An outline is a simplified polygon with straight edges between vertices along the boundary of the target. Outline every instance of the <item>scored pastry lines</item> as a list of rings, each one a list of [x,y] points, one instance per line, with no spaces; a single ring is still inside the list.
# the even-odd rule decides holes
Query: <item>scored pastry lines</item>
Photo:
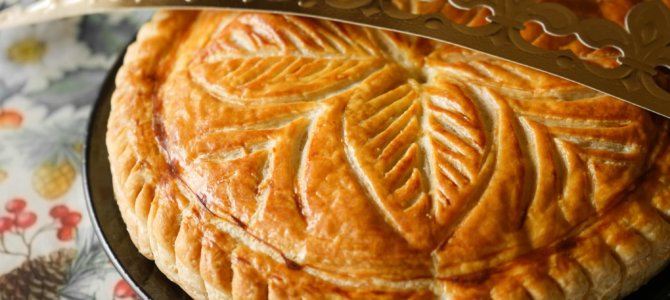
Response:
[[[463,54],[453,55],[448,52],[444,55],[432,54],[424,73],[429,74],[428,84],[424,85],[410,79],[399,79],[396,85],[366,101],[368,106],[360,108],[372,112],[363,118],[345,120],[345,130],[373,131],[360,143],[353,140],[350,134],[344,133],[346,148],[354,169],[368,192],[401,235],[410,239],[413,230],[424,231],[424,239],[434,239],[431,233],[449,221],[437,215],[436,224],[424,224],[422,229],[404,227],[398,221],[401,215],[409,213],[406,223],[411,224],[418,211],[445,211],[438,206],[466,205],[458,197],[467,197],[487,155],[486,132],[492,129],[479,119],[485,100],[463,91],[462,78],[454,78],[464,74],[476,81],[494,81],[492,88],[501,89],[500,101],[507,102],[516,89],[530,89],[539,72],[492,60],[485,56],[475,54],[463,59]],[[293,101],[322,101],[332,96],[357,89],[355,83],[380,72],[389,72],[389,68],[380,67],[392,57],[398,57],[398,51],[385,56],[370,46],[381,38],[390,50],[389,43],[398,42],[383,35],[376,35],[371,39],[369,31],[363,30],[351,37],[344,34],[344,27],[328,22],[317,24],[328,30],[315,30],[312,23],[289,17],[281,17],[262,21],[273,22],[279,19],[287,25],[280,30],[257,29],[225,31],[227,35],[216,38],[217,51],[210,51],[202,61],[209,64],[228,64],[230,68],[222,82],[236,77],[229,86],[259,91],[259,99],[248,104],[285,103]],[[607,141],[592,142],[603,124],[587,120],[584,124],[569,122],[568,128],[560,128],[561,122],[544,116],[532,116],[532,122],[545,125],[548,129],[553,138],[574,144],[578,148],[595,155],[610,151],[613,159],[622,159],[621,155],[635,155],[639,146]],[[301,73],[306,82],[351,70],[364,76],[353,77],[344,89],[330,90],[319,89],[310,95],[272,94],[277,88],[272,84],[281,84]],[[256,96],[245,94],[235,94],[233,90],[217,91],[214,83],[204,80],[205,74],[196,70],[191,77],[222,100],[239,99],[250,102]],[[296,177],[298,211],[308,205],[306,191],[298,182],[305,176],[303,164],[306,144],[295,155],[299,156]],[[537,168],[536,150],[524,149],[533,145],[529,143],[522,148],[530,156],[526,166],[531,173]],[[213,131],[233,131],[268,127],[262,125],[252,124],[239,127],[221,128]],[[524,108],[513,105],[521,123],[526,123]],[[550,96],[555,93],[547,86],[532,94],[533,98],[541,97],[545,88]],[[522,143],[527,139],[534,141],[532,136],[521,132],[516,134]],[[246,24],[243,17],[229,24],[234,27]],[[285,124],[282,120],[268,120],[267,124]],[[597,130],[591,135],[587,130],[575,130],[592,127]],[[311,124],[318,113],[311,113]],[[527,93],[518,92],[519,97],[527,97]],[[412,244],[427,244],[413,239]],[[308,129],[306,135],[310,137],[313,130]],[[292,115],[284,119],[293,120]],[[572,150],[562,148],[561,152]],[[306,34],[312,41],[305,39]]]
[[[439,196],[444,197],[448,191],[447,185],[452,187],[451,194],[457,193],[460,189],[471,184],[477,184],[476,190],[485,188],[475,180],[488,155],[489,148],[495,149],[496,138],[486,138],[492,129],[485,120],[476,120],[488,117],[480,115],[488,108],[482,108],[487,100],[473,96],[471,92],[462,97],[467,104],[474,107],[467,113],[464,105],[458,101],[459,97],[453,95],[429,97],[431,87],[436,94],[445,89],[470,89],[452,75],[443,73],[443,68],[438,67],[426,67],[431,77],[425,85],[406,78],[398,82],[404,82],[389,91],[403,90],[407,92],[387,106],[382,105],[376,113],[378,119],[389,121],[380,125],[375,135],[364,142],[380,146],[375,157],[382,165],[378,172],[381,179],[389,184],[389,194],[404,197],[393,199],[371,195],[379,203],[393,201],[399,203],[399,211],[405,212],[429,200],[439,201]],[[270,78],[269,74],[264,66],[277,62],[284,68],[276,79],[277,83],[288,74],[300,69],[280,59],[262,63],[257,61],[247,64],[252,67],[237,75],[252,78],[254,71],[249,69],[264,69],[266,73],[260,73],[262,78]],[[309,113],[310,119],[304,146],[292,148],[296,157],[300,157],[295,177],[298,182],[305,176],[304,162],[315,120],[321,113]],[[345,141],[351,137],[345,133],[344,138],[352,167],[357,170],[363,184],[370,191],[371,187],[364,183],[372,172],[356,158],[356,153],[362,149]],[[269,120],[266,125],[249,124],[237,127],[214,129],[213,132],[221,133],[237,131],[266,129],[270,128],[279,130],[291,121],[282,120],[278,121]],[[354,82],[343,90],[319,91],[312,97],[304,97],[299,101],[308,101],[323,102],[335,95],[352,92],[358,88]],[[527,93],[517,93],[507,90],[503,83],[490,88],[500,90],[502,101],[511,103],[512,96],[527,97]],[[269,103],[288,103],[284,95],[266,95],[259,98],[259,102],[248,104],[261,106]],[[629,148],[628,144],[603,142],[597,145],[615,154]],[[371,127],[380,121],[375,121],[375,114],[358,124],[345,120],[345,128],[351,126]],[[333,69],[329,71],[328,67],[321,69],[317,68],[322,62],[315,62],[309,74],[325,74],[339,70],[331,64]],[[373,74],[390,71],[386,69],[372,67],[358,82],[364,81]],[[462,218],[455,217],[456,224],[447,224],[457,228],[469,209],[477,205],[476,203],[467,204]],[[300,201],[309,201],[304,187],[296,183]],[[514,80],[513,85],[523,85],[528,76],[520,76]],[[517,119],[524,114],[525,109],[512,106]],[[590,147],[577,143],[568,152]],[[557,127],[561,123],[551,118],[547,127]],[[221,100],[225,101],[235,97],[214,93]],[[232,60],[243,57],[234,58],[221,56],[211,63],[227,59]],[[239,153],[227,158],[225,153],[221,159],[238,158],[243,155]],[[494,72],[513,72],[513,69],[503,68]],[[246,81],[256,85],[261,81],[256,78]],[[341,65],[345,68],[358,68],[358,65]],[[556,135],[557,142],[569,140]],[[435,182],[427,182],[426,178],[431,178],[434,173]],[[273,157],[274,151],[268,142],[268,149]],[[437,214],[436,210],[432,204],[428,209]],[[536,117],[533,121],[539,124],[543,122]],[[198,74],[194,72],[192,78],[197,80]],[[484,68],[487,64],[478,64],[479,68]],[[400,229],[398,233],[403,234],[408,231]],[[575,159],[582,160],[581,152]],[[298,210],[302,212],[301,205],[296,204]],[[388,112],[401,112],[395,116]],[[581,126],[571,122],[572,127]],[[382,205],[382,211],[389,212]],[[253,98],[243,95],[237,97]],[[585,122],[585,127],[592,124]],[[490,113],[495,117],[496,111]],[[535,101],[526,98],[524,101]],[[603,125],[610,121],[602,121]],[[481,157],[476,160],[471,157]],[[475,196],[479,191],[473,191]],[[421,196],[426,193],[425,199]],[[533,98],[539,97],[537,93]],[[530,165],[536,166],[537,162]]]
[[[383,58],[371,44],[368,31],[360,28],[349,27],[346,35],[343,31],[346,27],[320,21],[309,21],[289,16],[251,15],[242,15],[235,21],[227,26],[231,27],[214,38],[214,42],[192,63],[191,76],[198,84],[223,101],[231,101],[246,105],[303,101],[311,101],[328,98],[329,94],[339,93],[383,66]],[[268,27],[257,26],[252,20],[261,19]],[[352,34],[356,40],[351,39],[347,34]]]
[[[569,283],[582,282],[588,283],[597,281],[599,277],[598,274],[594,274],[591,270],[597,269],[597,267],[581,259],[575,260],[567,256],[567,254],[563,257],[572,262],[570,267],[568,269],[581,274],[581,279],[573,280],[575,279],[566,279],[562,280],[563,277],[556,273],[556,268],[552,267],[547,271],[550,278],[562,288],[567,298],[574,298],[570,296],[585,296],[586,294],[597,295],[599,291],[594,291],[594,286],[597,290],[598,285],[592,283],[579,291],[575,291],[575,289],[569,286]],[[599,250],[597,251],[589,249],[595,258],[600,257],[605,257],[614,255],[615,257],[606,258],[610,261],[613,261],[619,265],[619,270],[626,270],[627,266],[625,261],[616,257],[620,254],[616,252],[621,250],[620,244],[617,241],[610,245],[605,245],[607,250],[613,252],[605,253]],[[547,277],[537,278],[530,278],[530,277],[540,276],[537,274],[531,274],[524,276],[525,273],[519,273],[519,277],[512,279],[520,283],[520,287],[523,288],[525,295],[537,295],[532,286],[538,287],[533,284],[532,280],[545,280]],[[654,241],[659,238],[654,236],[654,231],[648,228],[646,224],[650,224],[645,222],[642,224],[632,225],[632,223],[625,226],[627,228],[632,226],[631,230],[638,231],[637,226],[646,226],[639,229],[639,232],[651,232],[646,234],[639,234],[645,239],[649,241],[653,240]],[[483,293],[484,292],[488,293],[489,289],[491,297],[496,293],[492,290],[490,284],[483,285],[476,284],[477,288],[481,288]],[[659,204],[650,209],[652,209],[665,219],[666,231],[667,229],[667,215],[664,215]],[[143,161],[135,157],[132,169],[141,168],[137,166],[143,163]],[[309,272],[319,278],[327,278],[329,274],[321,274],[315,271],[316,272]],[[125,177],[122,181],[129,183],[128,173],[126,173],[121,177]],[[239,233],[242,234],[234,239],[239,240],[246,240],[243,233]],[[619,279],[615,281],[623,280],[625,273],[618,273]],[[553,259],[559,255],[563,256],[563,253],[552,255],[549,259]],[[580,258],[578,253],[576,254],[569,254],[571,256]],[[439,295],[447,296],[439,291],[435,291]],[[589,247],[595,249],[604,249],[601,247]],[[550,263],[551,266],[555,266],[560,264],[554,263]],[[544,268],[531,268],[534,270],[541,270]],[[265,278],[263,279],[269,282],[272,278]],[[207,279],[203,276],[206,285],[208,284]],[[280,261],[281,257],[276,257],[275,260]],[[122,146],[121,149],[125,150],[129,148]],[[120,135],[125,135],[121,132],[116,132]],[[230,231],[226,229],[221,231],[227,232]],[[262,252],[266,252],[265,250],[257,249]],[[452,284],[459,285],[458,281]],[[125,151],[124,153],[136,154]],[[134,114],[135,110],[129,110]],[[669,194],[666,189],[665,195]],[[575,159],[582,160],[576,156]],[[637,221],[643,221],[644,219],[639,220],[636,218]],[[308,272],[312,269],[306,268]],[[615,282],[611,282],[611,284],[618,284]],[[156,202],[162,199],[155,199]],[[125,119],[125,114],[121,117]],[[146,181],[142,185],[148,184]],[[611,241],[619,240],[615,238]],[[153,249],[155,253],[158,249]],[[201,267],[200,272],[204,272]],[[543,295],[540,291],[538,295]],[[210,293],[210,297],[215,297]],[[330,280],[331,282],[335,282],[335,280]],[[559,143],[560,139],[555,142]],[[136,126],[140,126],[139,124],[135,124]],[[149,224],[153,221],[149,220]],[[593,235],[593,233],[589,233],[589,235]],[[604,235],[602,239],[606,239]],[[231,276],[239,276],[239,274]],[[600,234],[596,233],[597,237]],[[574,294],[569,292],[576,292]],[[576,154],[572,153],[575,157]],[[126,145],[122,143],[120,145]],[[131,171],[132,174],[135,171]],[[617,273],[616,271],[611,273]],[[625,279],[629,281],[631,279]],[[207,286],[207,287],[209,291],[209,286]],[[151,188],[150,186],[146,188]],[[203,248],[204,250],[204,243]],[[582,298],[584,297],[577,297]]]
[[[572,126],[562,127],[555,122],[546,123],[536,118],[532,122],[536,129],[536,133],[550,137],[550,141],[556,144],[557,149],[562,155],[555,157],[556,153],[551,152],[551,156],[560,160],[554,162],[560,163],[559,171],[566,166],[579,166],[567,163],[566,159],[572,155],[588,166],[595,162],[603,164],[610,164],[633,168],[638,164],[643,164],[645,152],[643,148],[648,141],[646,137],[640,137],[634,140],[627,140],[616,141],[622,137],[631,136],[631,131],[637,131],[644,130],[644,124],[636,123],[630,123],[624,127],[611,127],[606,123],[581,122],[570,120]],[[587,167],[587,173],[591,179],[589,184],[596,189],[600,184],[594,180],[596,172],[592,167]],[[582,171],[568,170],[567,174],[578,174]],[[602,133],[603,129],[612,134],[608,137]],[[578,125],[584,125],[581,129]]]
[[[451,205],[452,199],[446,199],[447,194],[452,198],[470,184],[478,170],[484,145],[484,138],[478,121],[477,110],[456,86],[423,86],[409,78],[408,83],[391,84],[387,89],[352,102],[345,113],[345,143],[354,168],[370,194],[400,233],[410,240],[413,234],[423,235],[423,240],[409,241],[416,244],[439,243],[439,238],[430,237],[437,227],[430,215],[430,211],[442,211],[439,207]],[[452,104],[444,105],[440,93],[455,97]],[[417,217],[422,218],[426,216],[430,218],[417,228],[412,222]],[[463,107],[467,107],[469,114],[463,113]],[[438,179],[429,183],[433,176]],[[437,222],[446,222],[438,217]]]

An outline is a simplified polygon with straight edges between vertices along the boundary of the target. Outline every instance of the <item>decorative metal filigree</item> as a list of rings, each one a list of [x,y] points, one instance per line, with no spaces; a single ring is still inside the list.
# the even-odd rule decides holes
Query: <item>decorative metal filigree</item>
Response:
[[[377,27],[426,37],[463,46],[551,73],[582,84],[661,114],[670,117],[670,93],[658,86],[654,79],[660,67],[670,68],[670,9],[660,0],[643,1],[628,12],[624,28],[605,19],[581,19],[570,9],[555,3],[539,3],[535,0],[449,0],[450,4],[463,9],[482,7],[490,10],[489,23],[479,27],[469,27],[452,22],[439,13],[419,15],[400,9],[389,0],[154,0],[39,0],[25,7],[4,9],[0,13],[0,27],[31,22],[69,15],[120,9],[165,7],[176,8],[208,8],[237,9],[285,13],[312,16]],[[609,69],[584,61],[571,52],[563,50],[546,50],[535,46],[522,38],[521,32],[528,22],[537,22],[549,33],[556,35],[574,35],[584,44],[595,49],[611,47],[620,51],[619,66]]]
[[[638,5],[629,11],[624,28],[603,19],[593,19],[581,20],[570,10],[563,6],[553,3],[538,3],[534,0],[515,1],[497,0],[450,0],[452,4],[462,9],[472,9],[479,6],[487,7],[492,12],[491,23],[483,27],[473,28],[455,25],[459,30],[470,35],[489,37],[492,43],[499,46],[508,42],[529,53],[537,53],[548,52],[559,55],[557,59],[568,59],[570,63],[560,62],[558,66],[568,69],[582,69],[575,65],[576,61],[574,55],[567,57],[554,51],[548,51],[535,47],[523,39],[520,34],[526,22],[531,21],[539,23],[546,32],[556,35],[574,35],[584,44],[595,49],[611,47],[621,51],[620,66],[611,70],[596,65],[582,62],[582,67],[597,76],[606,79],[617,80],[618,87],[616,92],[603,88],[599,89],[625,99],[629,99],[627,93],[648,92],[665,115],[670,111],[670,94],[658,86],[654,80],[659,67],[670,67],[670,10],[660,1],[649,1]],[[564,73],[559,75],[581,82],[582,81]],[[651,99],[645,99],[639,105],[645,106]]]

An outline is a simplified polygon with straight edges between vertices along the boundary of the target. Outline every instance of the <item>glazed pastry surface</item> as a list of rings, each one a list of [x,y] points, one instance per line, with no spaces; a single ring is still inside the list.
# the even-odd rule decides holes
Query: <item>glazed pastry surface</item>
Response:
[[[668,122],[632,105],[547,74],[447,44],[369,28],[292,16],[219,12],[160,12],[140,31],[137,42],[130,47],[117,79],[107,137],[116,198],[131,236],[138,249],[195,299],[325,298],[570,299],[581,298],[618,298],[630,293],[665,266],[670,257],[670,152],[667,146]]]

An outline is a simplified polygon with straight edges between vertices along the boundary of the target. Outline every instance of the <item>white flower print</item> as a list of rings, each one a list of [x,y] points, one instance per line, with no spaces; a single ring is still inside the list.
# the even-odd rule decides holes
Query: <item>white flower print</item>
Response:
[[[0,67],[3,71],[0,75],[0,80],[10,87],[21,85],[24,92],[38,91],[47,87],[49,82],[61,78],[67,72],[86,65],[90,52],[84,44],[80,43],[77,39],[79,31],[79,18],[69,18],[64,20],[21,27],[0,31]]]

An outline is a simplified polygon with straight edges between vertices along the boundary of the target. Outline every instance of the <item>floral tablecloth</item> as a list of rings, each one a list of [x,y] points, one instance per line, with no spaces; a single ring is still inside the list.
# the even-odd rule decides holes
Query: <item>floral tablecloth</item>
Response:
[[[82,146],[84,142],[87,122],[94,102],[107,73],[122,50],[133,37],[138,27],[151,15],[150,11],[119,14],[93,15],[28,26],[0,30],[0,299],[133,299],[135,296],[111,265],[95,236],[87,214],[81,174]]]

